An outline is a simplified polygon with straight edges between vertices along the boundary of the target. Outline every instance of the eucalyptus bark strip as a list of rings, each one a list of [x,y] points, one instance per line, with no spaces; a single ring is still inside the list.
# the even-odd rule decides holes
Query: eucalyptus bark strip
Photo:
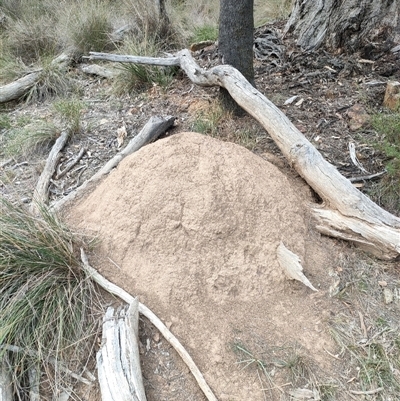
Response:
[[[193,83],[203,87],[218,86],[224,87],[238,104],[263,126],[275,142],[290,163],[305,180],[324,201],[322,206],[312,205],[312,212],[317,222],[317,229],[327,235],[351,241],[367,251],[382,259],[389,260],[394,259],[400,255],[400,219],[381,208],[370,199],[353,186],[351,182],[339,173],[335,167],[326,161],[318,151],[290,121],[287,116],[268,99],[248,82],[239,71],[228,65],[217,66],[207,70],[203,70],[198,66],[188,50],[185,49],[177,53],[181,67]],[[129,56],[112,55],[113,61],[129,60]],[[152,63],[157,61],[157,65],[161,65],[163,58],[155,58]],[[102,58],[96,53],[90,53],[91,57]]]

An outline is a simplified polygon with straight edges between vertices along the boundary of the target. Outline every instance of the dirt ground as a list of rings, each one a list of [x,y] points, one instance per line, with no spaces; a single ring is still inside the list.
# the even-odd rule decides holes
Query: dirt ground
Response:
[[[348,365],[330,331],[330,321],[345,314],[353,316],[356,325],[360,325],[360,313],[368,320],[368,309],[358,309],[334,295],[353,280],[346,268],[365,274],[365,270],[354,268],[355,261],[373,270],[375,283],[385,282],[395,289],[400,288],[398,269],[394,264],[378,264],[345,243],[321,236],[315,230],[308,212],[309,204],[319,201],[316,196],[288,164],[263,128],[249,116],[222,115],[206,135],[191,133],[201,120],[212,120],[219,89],[194,87],[186,77],[179,74],[167,90],[156,86],[138,95],[115,96],[108,80],[85,76],[78,69],[71,71],[83,87],[82,99],[86,106],[82,118],[81,134],[74,137],[62,154],[60,169],[84,147],[85,153],[78,166],[60,180],[52,179],[49,198],[54,202],[81,184],[118,151],[117,129],[125,126],[128,134],[124,144],[154,115],[176,115],[176,125],[159,140],[126,159],[86,197],[63,213],[74,228],[98,235],[101,244],[90,257],[91,263],[109,279],[135,295],[159,316],[189,351],[219,400],[343,400],[376,398],[349,392],[363,390],[355,366]],[[390,54],[368,62],[356,54],[350,56],[300,52],[289,39],[281,40],[277,26],[270,28],[282,52],[267,61],[255,60],[257,88],[277,105],[331,163],[348,178],[364,175],[350,160],[348,148],[350,142],[355,143],[358,159],[370,174],[383,171],[385,159],[371,144],[378,139],[364,119],[364,114],[380,110],[387,80],[400,79],[400,55]],[[187,369],[175,352],[146,319],[140,320],[140,344],[144,382],[148,400],[204,400],[203,396]],[[34,186],[43,166],[44,156],[27,160],[14,160],[2,167],[0,189],[3,196],[26,203],[31,201]],[[281,241],[301,258],[305,273],[319,292],[314,292],[302,284],[287,279],[277,261],[276,250]],[[16,104],[7,111],[13,120],[25,115],[52,118],[50,104],[42,103],[34,105]],[[216,64],[214,46],[195,53],[195,57],[204,68]],[[379,297],[378,306],[395,315],[400,311],[399,297],[388,306]],[[368,189],[370,182],[359,182],[360,189]]]

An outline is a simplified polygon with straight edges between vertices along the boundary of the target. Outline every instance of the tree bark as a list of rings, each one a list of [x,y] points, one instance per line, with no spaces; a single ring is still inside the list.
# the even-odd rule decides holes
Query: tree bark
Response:
[[[181,67],[186,73],[192,82],[200,86],[221,86],[228,90],[233,99],[265,128],[287,159],[296,170],[324,201],[323,207],[316,205],[311,209],[318,222],[317,227],[322,233],[339,238],[352,241],[367,251],[382,259],[390,260],[400,256],[400,219],[381,208],[353,186],[351,182],[339,173],[335,167],[326,161],[318,151],[276,106],[261,93],[254,88],[236,69],[230,66],[217,66],[207,70],[203,70],[196,64],[189,51],[185,49],[178,53]]]
[[[228,64],[239,70],[248,81],[255,87],[253,60],[253,43],[254,39],[253,34],[254,27],[253,6],[254,0],[220,0],[219,35],[218,49],[219,57],[223,64]],[[226,89],[221,88],[221,98],[226,108],[238,112],[240,109],[235,101],[234,102]]]
[[[339,52],[352,52],[362,50],[364,58],[373,58],[376,51],[388,51],[397,40],[395,36],[400,34],[400,23],[399,18],[400,0],[318,0],[312,1],[296,0],[285,28],[285,33],[292,33],[297,39],[297,44],[305,50],[311,50],[323,47],[330,51]]]

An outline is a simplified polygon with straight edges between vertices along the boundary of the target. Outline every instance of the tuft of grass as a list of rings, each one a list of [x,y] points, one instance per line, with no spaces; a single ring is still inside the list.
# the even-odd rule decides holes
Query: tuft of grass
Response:
[[[35,121],[21,128],[22,127],[13,128],[9,129],[8,135],[2,139],[2,153],[7,157],[27,156],[39,151],[42,149],[47,149],[50,145],[57,138],[59,131],[54,125],[43,121]]]
[[[120,68],[120,72],[114,81],[114,88],[117,93],[128,93],[146,90],[155,84],[163,88],[167,88],[171,83],[177,71],[177,67],[164,67],[127,63],[121,63]],[[132,54],[140,56],[144,56],[153,57],[158,56],[161,49],[153,37],[140,42],[134,39],[125,42],[119,51],[125,54]]]
[[[234,134],[234,142],[252,151],[254,150],[257,144],[257,134],[254,132],[250,130],[242,130],[238,131],[235,131]]]
[[[67,96],[73,89],[73,85],[63,69],[61,68],[49,58],[44,58],[40,60],[41,69],[39,78],[29,91],[26,97],[26,101],[29,103],[45,101],[50,98]]]
[[[81,129],[81,119],[82,113],[86,105],[81,101],[77,99],[69,99],[67,100],[59,100],[53,103],[53,107],[60,117],[64,125],[71,135],[79,133]]]
[[[111,22],[113,6],[107,1],[96,0],[94,1],[85,0],[81,2],[71,4],[69,9],[67,8],[68,18],[63,19],[64,29],[67,40],[78,53],[84,54],[90,51],[105,51],[113,48],[112,42],[110,36],[113,30],[112,21]]]
[[[214,137],[218,136],[218,125],[224,116],[225,115],[225,111],[217,101],[210,104],[206,109],[201,109],[196,113],[196,117],[192,124],[191,129],[196,132],[209,135]]]
[[[91,312],[98,297],[92,282],[86,275],[81,267],[78,250],[84,243],[82,239],[75,235],[54,215],[46,208],[40,206],[40,216],[36,217],[20,207],[0,199],[0,295],[0,360],[9,360],[12,364],[9,371],[13,376],[13,385],[22,392],[29,372],[33,369],[46,374],[39,374],[42,384],[47,380],[55,380],[53,391],[59,391],[61,378],[58,368],[63,365],[74,371],[83,366],[78,366],[76,361],[88,356],[93,345],[95,325]]]
[[[199,26],[194,29],[193,35],[191,38],[191,42],[194,43],[211,40],[215,42],[218,38],[218,28],[217,26],[207,25],[202,25],[204,26]]]
[[[8,47],[7,42],[0,37],[0,84],[6,84],[16,79],[22,75],[27,69],[25,65],[21,59],[15,57],[12,53],[10,48]]]
[[[400,113],[382,113],[371,116],[371,124],[373,128],[377,133],[379,137],[378,142],[373,145],[386,155],[387,160],[386,165],[387,174],[378,185],[373,185],[370,191],[370,195],[386,208],[392,210],[396,213],[400,213],[400,124]]]
[[[53,57],[60,50],[60,46],[54,24],[54,21],[45,14],[35,17],[28,14],[24,18],[13,22],[8,28],[7,33],[7,44],[10,51],[13,56],[27,64],[36,61],[42,57]]]

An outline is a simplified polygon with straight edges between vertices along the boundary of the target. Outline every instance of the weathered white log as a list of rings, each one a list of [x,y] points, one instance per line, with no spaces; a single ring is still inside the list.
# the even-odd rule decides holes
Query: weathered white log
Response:
[[[77,198],[87,187],[100,179],[111,171],[115,167],[119,164],[120,161],[130,154],[140,149],[140,148],[153,141],[159,136],[172,126],[176,118],[172,116],[163,117],[155,116],[149,119],[149,120],[142,129],[135,137],[131,139],[127,146],[119,152],[111,159],[97,172],[93,176],[74,191],[73,191],[65,197],[61,199],[52,206],[55,210],[59,210],[64,205],[72,200]]]
[[[10,83],[0,87],[0,103],[3,103],[18,99],[25,95],[40,79],[43,69],[39,69],[34,71]],[[63,53],[52,60],[51,64],[57,67],[61,70],[65,70],[71,61],[72,55],[67,53]]]
[[[138,305],[138,311],[143,315],[154,325],[177,352],[188,367],[208,401],[218,401],[198,368],[186,350],[179,341],[172,333],[152,311],[143,304],[139,302]],[[88,259],[83,249],[81,249],[81,258],[84,269],[90,278],[96,282],[109,293],[117,296],[128,304],[134,302],[135,298],[124,290],[111,282],[105,278],[98,272],[94,268],[89,265]]]
[[[0,401],[12,401],[13,399],[13,391],[12,378],[11,373],[7,367],[6,362],[4,357],[0,362]]]
[[[18,99],[26,94],[33,86],[37,82],[41,75],[41,71],[33,72],[22,77],[10,83],[0,87],[0,103],[3,103]]]
[[[101,60],[115,62],[119,62],[139,64],[161,66],[180,66],[180,58],[178,57],[159,58],[151,57],[146,57],[127,55],[116,55],[107,53],[89,52],[90,56],[86,58],[90,60]]]
[[[340,174],[335,167],[326,161],[318,151],[275,105],[247,81],[239,71],[228,65],[217,66],[207,70],[201,69],[196,63],[188,50],[184,49],[176,54],[180,61],[180,65],[193,83],[202,86],[220,86],[225,88],[236,102],[253,117],[260,122],[278,146],[289,162],[323,200],[325,210],[336,210],[339,216],[343,216],[342,226],[348,225],[348,231],[357,226],[357,231],[353,231],[351,240],[358,244],[362,244],[364,249],[382,259],[395,259],[400,253],[400,219],[381,208],[352,185],[350,181]],[[138,62],[130,61],[139,57],[120,56],[113,55],[112,61]],[[332,231],[332,235],[342,239],[348,239],[349,235],[342,235],[342,230]],[[320,215],[321,208],[313,206],[312,210],[316,217]],[[92,58],[105,59],[97,53],[90,53]],[[322,225],[326,223],[322,223],[317,226],[323,232]],[[157,58],[157,62],[160,66],[162,59]],[[107,60],[112,60],[108,55]]]
[[[48,189],[51,178],[55,172],[58,163],[61,157],[61,151],[64,147],[69,137],[68,131],[63,131],[60,136],[56,141],[51,150],[48,157],[44,168],[40,176],[35,189],[33,197],[35,201],[32,204],[31,209],[33,212],[37,210],[38,205],[47,203],[48,197]]]
[[[103,401],[111,401],[115,400],[128,401],[146,401],[146,398],[141,373],[138,341],[138,322],[139,318],[138,305],[138,300],[134,298],[134,301],[127,306],[120,308],[116,312],[113,307],[109,307],[103,319],[102,342],[100,349],[97,354],[97,365],[99,382]]]

